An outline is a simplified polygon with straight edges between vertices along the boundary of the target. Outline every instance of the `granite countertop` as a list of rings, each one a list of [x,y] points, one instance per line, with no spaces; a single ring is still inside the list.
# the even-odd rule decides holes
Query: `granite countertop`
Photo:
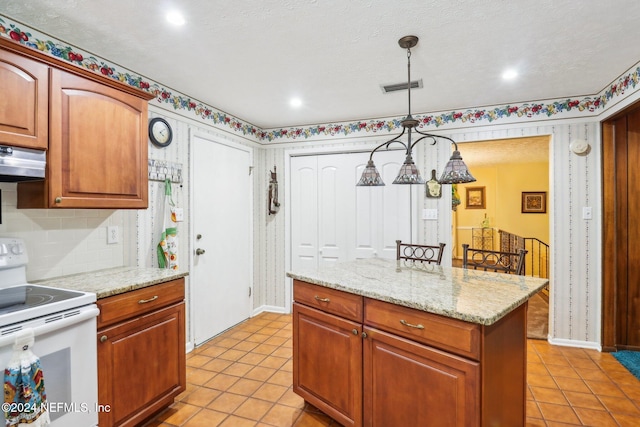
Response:
[[[111,296],[172,280],[187,276],[188,272],[167,269],[151,268],[123,267],[112,268],[84,273],[70,275],[36,281],[32,283],[44,286],[95,293],[97,299],[105,298]]]
[[[334,264],[315,269],[286,272],[289,277],[314,284],[457,319],[483,325],[491,325],[522,304],[549,283],[546,279],[497,273],[411,262],[372,258]]]

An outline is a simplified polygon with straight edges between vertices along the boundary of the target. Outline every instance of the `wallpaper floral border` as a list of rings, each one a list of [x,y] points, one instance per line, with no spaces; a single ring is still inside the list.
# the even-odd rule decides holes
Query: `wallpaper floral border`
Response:
[[[362,133],[392,132],[401,128],[402,117],[357,121],[349,123],[322,124],[302,127],[293,127],[277,129],[261,129],[194,99],[166,88],[155,82],[149,81],[126,70],[120,70],[104,60],[83,53],[78,49],[54,40],[43,40],[34,35],[35,31],[0,17],[0,35],[73,64],[153,94],[156,102],[179,112],[193,114],[205,122],[221,126],[246,136],[252,136],[260,142],[280,142],[284,140],[303,140],[325,136],[345,136]],[[640,64],[620,77],[598,95],[518,104],[414,115],[419,122],[419,127],[425,129],[434,129],[442,126],[492,124],[544,118],[560,118],[564,116],[595,115],[616,97],[626,97],[637,89],[640,76]]]

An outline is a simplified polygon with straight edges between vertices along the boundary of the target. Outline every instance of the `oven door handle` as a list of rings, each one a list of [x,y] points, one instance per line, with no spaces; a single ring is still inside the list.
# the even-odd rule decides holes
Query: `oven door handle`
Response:
[[[50,321],[43,325],[37,326],[32,328],[34,332],[34,337],[37,338],[38,336],[46,334],[96,317],[99,313],[99,309],[95,306],[83,309],[79,314],[77,314]],[[0,338],[0,348],[10,345],[13,345],[15,341],[16,333],[24,329],[19,329],[14,332]],[[49,317],[53,318],[54,316]]]

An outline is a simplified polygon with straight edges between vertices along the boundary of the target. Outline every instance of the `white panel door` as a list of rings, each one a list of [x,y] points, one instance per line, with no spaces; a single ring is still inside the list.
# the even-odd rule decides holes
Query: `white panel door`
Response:
[[[348,220],[353,202],[353,191],[354,185],[350,185],[349,181],[351,165],[351,156],[337,155],[317,156],[318,184],[318,229],[319,265],[347,260],[348,233],[349,227]]]
[[[251,154],[248,148],[238,145],[228,145],[195,135],[192,140],[192,149],[194,170],[193,191],[193,226],[195,250],[205,251],[199,255],[194,253],[194,268],[192,272],[194,337],[196,346],[249,317],[251,312],[251,301],[249,292],[251,287],[252,255],[250,235],[252,229],[251,220],[251,193],[249,169],[251,162]]]
[[[376,158],[379,171],[386,185],[382,192],[382,200],[378,201],[379,222],[377,227],[378,235],[378,256],[389,259],[396,259],[396,240],[401,240],[406,243],[412,242],[411,230],[418,230],[411,214],[412,206],[416,206],[417,196],[424,187],[420,185],[397,185],[391,184],[397,175],[405,156],[397,152],[381,152]]]
[[[314,155],[307,157],[292,157],[290,162],[291,184],[291,212],[294,213],[291,218],[292,264],[292,269],[316,268],[318,264],[318,210],[317,189],[318,185],[317,166],[317,159]]]
[[[291,210],[292,268],[314,268],[323,264],[360,258],[380,257],[395,259],[396,253],[395,239],[400,239],[407,242],[411,240],[410,192],[420,194],[421,186],[391,185],[404,159],[400,151],[376,153],[374,160],[387,185],[383,187],[355,187],[370,153],[333,154],[291,158]]]
[[[354,258],[380,257],[394,260],[396,256],[396,240],[411,242],[411,220],[415,229],[417,223],[411,216],[411,206],[416,206],[417,197],[411,199],[409,194],[418,195],[422,186],[416,185],[393,185],[392,183],[396,176],[404,159],[402,153],[395,151],[375,152],[374,159],[376,166],[386,185],[381,187],[356,187],[355,229],[356,233],[353,250]],[[357,172],[361,174],[369,158],[368,154],[357,167]]]

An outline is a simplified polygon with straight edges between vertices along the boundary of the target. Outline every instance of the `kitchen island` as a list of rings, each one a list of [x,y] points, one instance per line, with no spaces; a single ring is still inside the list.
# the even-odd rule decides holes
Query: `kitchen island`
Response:
[[[526,322],[527,300],[549,283],[544,279],[382,259],[363,259],[310,270],[298,270],[287,273],[294,281],[293,334],[294,392],[345,426],[519,426],[525,424],[526,380]]]

